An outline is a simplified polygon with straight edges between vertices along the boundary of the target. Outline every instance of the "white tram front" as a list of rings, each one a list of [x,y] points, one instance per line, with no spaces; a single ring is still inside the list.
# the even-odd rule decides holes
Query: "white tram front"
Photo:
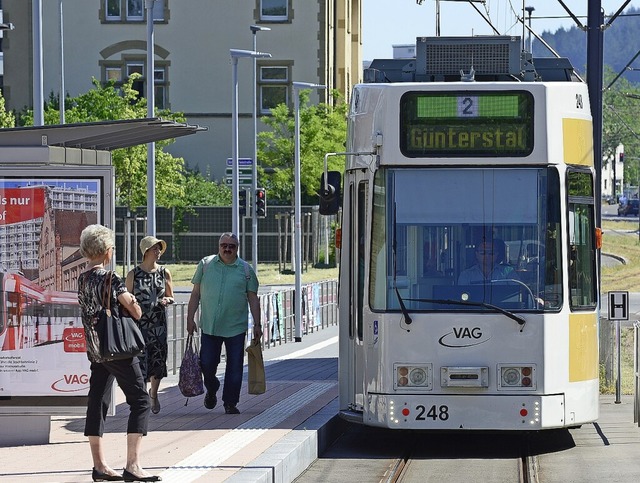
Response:
[[[339,314],[340,324],[340,414],[345,418],[368,425],[402,429],[494,430],[534,430],[577,426],[598,418],[598,286],[592,127],[587,88],[563,60],[539,61],[512,54],[520,39],[509,38],[418,38],[417,59],[394,70],[391,61],[373,62],[374,73],[385,81],[364,83],[354,87],[350,110],[341,229]],[[508,51],[505,72],[495,72],[494,60],[502,54],[486,55],[495,45]],[[453,65],[439,66],[438,59]],[[436,55],[446,47],[448,55]]]

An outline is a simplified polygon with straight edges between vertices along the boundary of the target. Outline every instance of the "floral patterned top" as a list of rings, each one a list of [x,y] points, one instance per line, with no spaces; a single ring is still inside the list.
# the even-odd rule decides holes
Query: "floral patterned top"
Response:
[[[92,362],[99,363],[104,362],[104,359],[100,356],[98,336],[95,330],[95,316],[102,307],[102,299],[105,288],[105,283],[108,283],[108,276],[109,272],[103,268],[94,268],[94,269],[84,272],[78,277],[78,298],[81,309],[82,319],[85,335],[88,359]],[[124,281],[114,272],[112,274],[111,289],[116,298],[123,293],[127,291]],[[113,304],[117,301],[112,299],[110,303]]]

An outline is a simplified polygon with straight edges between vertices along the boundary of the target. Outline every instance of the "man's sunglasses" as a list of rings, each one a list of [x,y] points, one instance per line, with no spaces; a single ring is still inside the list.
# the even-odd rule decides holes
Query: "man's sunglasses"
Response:
[[[225,249],[235,249],[237,248],[237,244],[220,243],[219,246],[220,248]]]

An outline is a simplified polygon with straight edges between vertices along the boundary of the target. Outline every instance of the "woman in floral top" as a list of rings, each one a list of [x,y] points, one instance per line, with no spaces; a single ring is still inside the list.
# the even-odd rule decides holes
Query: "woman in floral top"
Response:
[[[162,378],[167,377],[168,336],[166,307],[174,302],[171,274],[169,270],[158,264],[160,257],[165,251],[167,246],[165,241],[152,236],[145,236],[140,243],[140,248],[143,258],[143,262],[128,273],[126,279],[126,286],[128,291],[134,294],[142,310],[142,316],[138,322],[146,343],[144,353],[139,356],[141,369],[146,381],[150,383],[149,395],[151,399],[151,411],[155,414],[160,412],[161,407],[158,395],[159,386]]]
[[[102,308],[103,292],[111,274],[111,292],[135,319],[140,318],[142,312],[133,295],[127,291],[125,284],[115,273],[107,271],[104,267],[110,264],[113,254],[115,237],[113,231],[101,225],[89,225],[82,232],[80,238],[80,253],[89,260],[84,272],[78,277],[78,296],[87,345],[87,355],[91,363],[90,368],[91,372],[84,434],[88,437],[93,461],[92,481],[159,481],[160,477],[151,475],[142,468],[139,462],[139,455],[142,436],[147,434],[147,430],[150,407],[150,401],[137,357],[121,360],[107,361],[100,356],[98,336],[94,326],[97,312]],[[130,406],[130,413],[127,430],[127,461],[123,474],[119,474],[108,465],[103,452],[102,441],[106,411],[111,403],[111,389],[114,379],[125,394],[127,402]]]

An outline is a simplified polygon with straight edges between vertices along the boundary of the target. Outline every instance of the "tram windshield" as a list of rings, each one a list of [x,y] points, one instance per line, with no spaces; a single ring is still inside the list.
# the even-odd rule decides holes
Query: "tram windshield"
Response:
[[[369,300],[372,310],[400,310],[402,300],[407,309],[413,311],[439,311],[490,310],[490,305],[511,311],[559,310],[562,302],[559,175],[555,168],[491,168],[380,169],[376,174],[372,225],[369,291]]]

